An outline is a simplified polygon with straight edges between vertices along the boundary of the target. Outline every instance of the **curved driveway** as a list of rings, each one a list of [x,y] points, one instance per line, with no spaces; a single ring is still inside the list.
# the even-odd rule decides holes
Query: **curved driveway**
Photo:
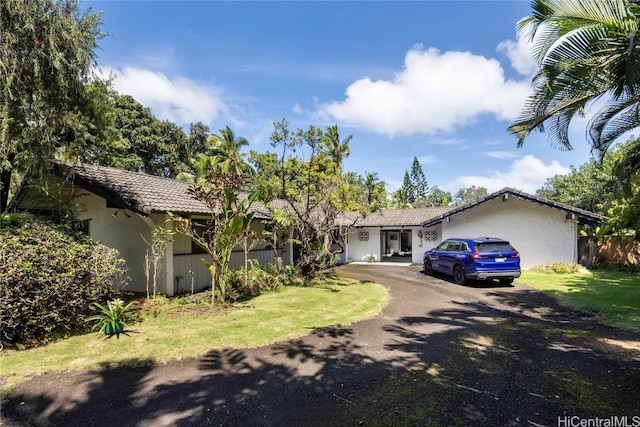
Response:
[[[600,326],[590,319],[559,309],[550,298],[522,284],[506,287],[496,285],[457,286],[445,278],[425,276],[415,267],[392,265],[351,264],[337,269],[339,275],[377,282],[390,289],[391,301],[377,317],[349,325],[322,330],[303,338],[262,348],[213,350],[203,358],[157,366],[141,360],[138,367],[114,368],[92,373],[45,375],[15,387],[4,406],[0,425],[77,426],[313,426],[526,425],[556,425],[565,417],[592,417],[636,416],[640,425],[640,353],[636,336]]]

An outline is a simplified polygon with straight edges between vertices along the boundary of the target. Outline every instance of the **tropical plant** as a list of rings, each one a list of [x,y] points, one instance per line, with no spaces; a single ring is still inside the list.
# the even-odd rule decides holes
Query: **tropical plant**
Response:
[[[86,113],[88,91],[84,89],[93,77],[96,63],[94,54],[98,41],[103,35],[100,29],[100,14],[89,10],[81,11],[77,0],[3,0],[0,4],[0,110],[0,213],[6,209],[11,181],[14,170],[32,174],[46,170],[53,155],[61,148],[70,145],[82,146],[102,137],[101,121],[97,119],[94,126],[90,126],[82,119]]]
[[[121,333],[126,333],[125,329],[127,325],[126,321],[133,317],[133,307],[135,300],[125,305],[124,301],[120,299],[116,299],[107,302],[106,306],[95,302],[93,305],[100,313],[86,318],[86,322],[94,322],[94,330],[99,328],[99,332],[102,332],[109,337],[115,335],[118,339]]]
[[[189,188],[188,192],[195,198],[205,203],[210,210],[210,218],[205,221],[198,226],[190,219],[171,214],[173,220],[179,232],[188,236],[211,257],[211,261],[204,258],[200,259],[211,274],[212,292],[212,306],[217,298],[222,302],[227,299],[227,276],[232,248],[238,244],[249,229],[255,214],[251,207],[257,196],[256,192],[240,196],[239,191],[247,184],[247,175],[234,163],[238,159],[231,158],[228,172],[218,168],[210,171],[206,178],[206,185],[196,185]]]
[[[27,214],[11,214],[0,217],[0,300],[0,345],[5,346],[37,346],[68,335],[84,332],[87,326],[83,319],[91,314],[90,308],[93,303],[120,297],[123,288],[128,282],[125,272],[125,263],[115,250],[91,241],[88,237],[76,232],[67,224],[58,224]]]
[[[568,134],[569,125],[576,115],[582,115],[594,101],[605,100],[604,104],[591,117],[587,133],[595,153],[602,157],[617,137],[639,125],[638,116],[640,112],[640,39],[637,35],[640,28],[640,6],[636,1],[620,0],[533,0],[533,15],[518,22],[518,31],[533,42],[533,55],[540,68],[533,79],[533,95],[527,100],[520,118],[508,128],[518,139],[518,146],[522,146],[526,137],[534,130],[549,130],[552,143],[562,149],[572,149]]]
[[[252,175],[254,171],[244,159],[246,153],[240,153],[242,148],[249,145],[248,139],[241,137],[237,138],[232,130],[227,126],[221,130],[219,134],[210,136],[210,143],[213,148],[212,153],[217,159],[217,164],[223,172],[229,172],[231,168],[235,168],[237,173]]]

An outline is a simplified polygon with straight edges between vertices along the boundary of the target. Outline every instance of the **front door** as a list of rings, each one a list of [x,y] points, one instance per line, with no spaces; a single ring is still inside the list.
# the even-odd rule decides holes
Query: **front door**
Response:
[[[411,260],[412,254],[412,237],[411,230],[399,230],[383,230],[381,234],[381,252],[383,255],[382,260],[403,262],[404,261]]]

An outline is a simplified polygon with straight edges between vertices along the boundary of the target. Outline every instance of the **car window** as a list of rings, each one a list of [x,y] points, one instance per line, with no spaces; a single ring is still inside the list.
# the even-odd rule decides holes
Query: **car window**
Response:
[[[457,252],[461,250],[461,246],[460,242],[454,241],[450,242],[447,248],[448,251],[455,251]]]
[[[448,241],[444,241],[435,249],[440,250],[446,250],[449,243]]]
[[[460,242],[461,244],[460,251],[465,251],[463,252],[469,251],[468,246],[466,242]]]
[[[478,250],[480,253],[497,252],[512,252],[516,250],[507,242],[489,242],[485,243],[478,243]]]

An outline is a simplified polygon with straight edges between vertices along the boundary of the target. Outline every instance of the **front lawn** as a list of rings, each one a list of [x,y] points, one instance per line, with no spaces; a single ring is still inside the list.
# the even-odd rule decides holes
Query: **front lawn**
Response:
[[[154,306],[143,314],[143,321],[129,325],[129,333],[116,338],[105,339],[103,334],[94,333],[73,337],[42,347],[24,351],[3,351],[0,357],[0,375],[7,381],[3,388],[31,376],[48,372],[93,368],[123,363],[159,362],[200,356],[213,349],[257,347],[306,335],[317,329],[335,325],[344,325],[376,315],[388,301],[388,292],[380,285],[341,278],[329,278],[314,286],[304,287],[286,287],[280,291],[267,293],[245,302],[235,304],[227,310],[212,312],[209,305],[178,305],[169,301]]]
[[[575,309],[593,313],[601,323],[632,330],[640,331],[640,274],[623,272],[595,270],[588,272],[565,274],[554,274],[529,271],[524,271],[519,281],[556,296],[562,304]]]

